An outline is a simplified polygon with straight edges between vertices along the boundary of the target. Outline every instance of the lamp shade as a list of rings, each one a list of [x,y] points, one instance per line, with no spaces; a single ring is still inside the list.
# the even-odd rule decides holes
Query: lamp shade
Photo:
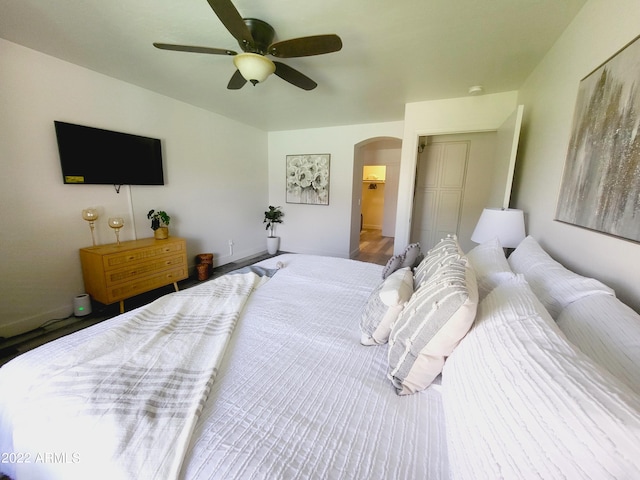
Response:
[[[275,72],[275,64],[267,58],[261,55],[253,53],[241,53],[233,57],[234,64],[245,79],[255,85],[257,83],[265,81],[269,75]]]
[[[524,215],[522,210],[513,209],[485,208],[482,213],[470,240],[476,243],[483,243],[497,237],[501,244],[505,248],[516,248],[525,237]]]

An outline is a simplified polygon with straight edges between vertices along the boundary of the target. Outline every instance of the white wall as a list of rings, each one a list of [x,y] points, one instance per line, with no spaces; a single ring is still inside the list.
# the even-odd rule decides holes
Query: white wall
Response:
[[[263,207],[268,200],[267,169],[267,133],[231,120],[0,39],[0,155],[2,170],[0,177],[0,243],[3,261],[0,266],[0,336],[11,336],[72,312],[72,297],[84,291],[78,249],[92,244],[88,225],[81,217],[81,209],[91,206],[98,207],[101,214],[96,231],[98,243],[114,243],[115,236],[106,225],[106,217],[118,214],[125,218],[122,240],[152,236],[146,214],[150,208],[166,210],[172,216],[171,235],[186,237],[190,265],[197,253],[214,253],[218,264],[265,250],[262,226]],[[165,186],[125,187],[116,195],[113,186],[63,185],[53,124],[55,119],[115,130],[161,138],[165,164]],[[228,238],[235,241],[235,255],[229,256]]]
[[[612,237],[554,221],[555,211],[571,128],[579,81],[639,34],[640,4],[637,0],[590,0],[584,7],[525,83],[520,92],[519,101],[525,104],[523,139],[517,165],[515,205],[526,212],[528,232],[534,237],[558,260],[570,268],[585,275],[596,277],[614,288],[621,299],[640,311],[640,275],[637,270],[640,263],[640,244]]]
[[[401,160],[401,165],[394,251],[399,254],[405,249],[410,237],[412,207],[419,136],[469,132],[496,131],[515,109],[517,105],[517,92],[507,92],[505,93],[472,97],[411,103],[406,105]]]
[[[403,122],[384,123],[274,132],[269,132],[269,205],[281,206],[284,213],[283,223],[277,227],[277,235],[281,237],[281,250],[299,253],[309,253],[345,257],[349,256],[351,221],[351,211],[354,183],[354,149],[357,144],[369,138],[384,137],[402,137]],[[329,204],[325,206],[293,204],[286,204],[285,187],[285,167],[287,155],[325,153],[331,154]],[[361,188],[361,178],[356,178],[356,185]]]

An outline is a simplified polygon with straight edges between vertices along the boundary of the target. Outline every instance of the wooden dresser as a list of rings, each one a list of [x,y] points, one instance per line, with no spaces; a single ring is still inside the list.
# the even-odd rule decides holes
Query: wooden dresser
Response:
[[[79,249],[86,292],[94,299],[104,304],[120,303],[120,312],[124,312],[124,299],[173,283],[175,290],[178,290],[177,281],[188,278],[188,273],[185,238],[170,237],[164,240],[157,240],[151,238],[122,242],[119,246],[115,244],[103,245]]]

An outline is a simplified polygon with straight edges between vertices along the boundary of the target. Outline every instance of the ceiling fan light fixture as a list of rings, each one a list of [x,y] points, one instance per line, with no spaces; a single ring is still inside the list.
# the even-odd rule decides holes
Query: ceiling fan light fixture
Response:
[[[253,53],[241,53],[233,57],[234,64],[245,79],[254,85],[258,83],[263,82],[273,73],[275,72],[275,64],[267,58],[261,55]]]

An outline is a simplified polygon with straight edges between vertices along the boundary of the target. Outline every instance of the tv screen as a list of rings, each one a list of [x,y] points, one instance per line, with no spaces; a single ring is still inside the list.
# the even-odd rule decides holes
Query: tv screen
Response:
[[[140,136],[57,121],[54,121],[64,184],[164,185],[161,144],[159,139]]]

